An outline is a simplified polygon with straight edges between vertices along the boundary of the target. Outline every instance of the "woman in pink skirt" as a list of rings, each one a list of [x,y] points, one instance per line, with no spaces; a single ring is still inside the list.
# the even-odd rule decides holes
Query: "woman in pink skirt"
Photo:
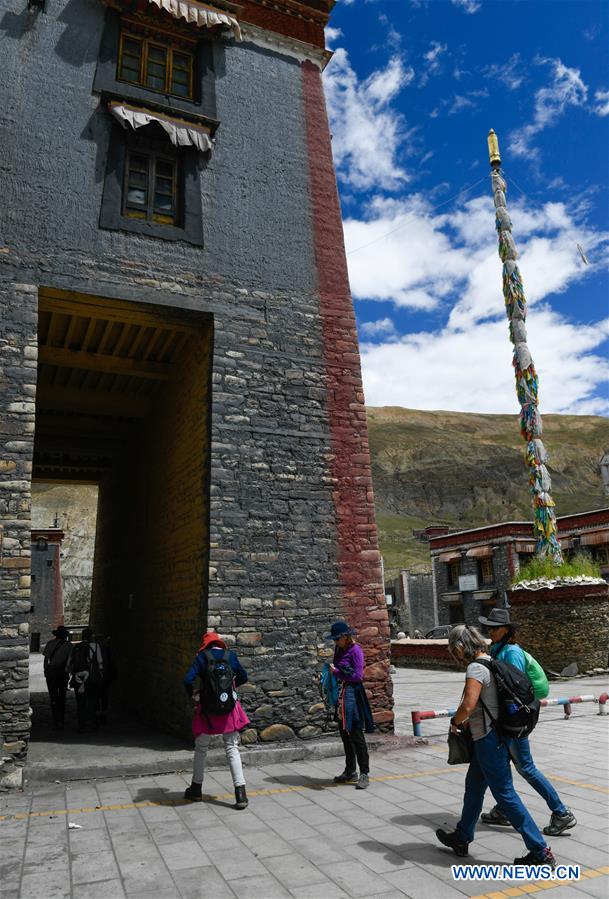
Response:
[[[249,721],[234,690],[249,679],[234,651],[229,651],[218,633],[210,632],[203,635],[201,646],[184,680],[186,691],[196,702],[195,713],[192,725],[195,747],[192,783],[185,791],[184,798],[193,801],[201,801],[206,756],[212,735],[222,735],[235,790],[235,809],[245,809],[248,804],[242,765],[239,749],[239,732],[248,725]],[[200,680],[200,690],[198,694],[193,691],[193,684],[198,676]]]

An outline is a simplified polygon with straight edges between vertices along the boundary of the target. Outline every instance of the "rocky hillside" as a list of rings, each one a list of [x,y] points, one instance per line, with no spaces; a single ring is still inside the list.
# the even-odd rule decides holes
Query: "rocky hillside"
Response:
[[[531,516],[527,477],[523,459],[523,447],[516,416],[444,412],[425,412],[394,407],[368,408],[368,417],[376,506],[381,548],[387,571],[406,567],[415,570],[430,570],[428,545],[412,538],[412,529],[435,523],[463,529],[505,520],[529,520]],[[609,420],[594,416],[545,415],[544,420],[544,442],[550,454],[550,470],[558,515],[606,507],[598,462],[603,452],[609,445]]]

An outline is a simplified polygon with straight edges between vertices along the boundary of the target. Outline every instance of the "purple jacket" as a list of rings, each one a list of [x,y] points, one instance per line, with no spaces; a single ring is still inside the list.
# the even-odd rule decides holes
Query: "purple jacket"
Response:
[[[360,646],[354,643],[341,651],[337,646],[334,653],[333,664],[338,670],[336,676],[338,680],[344,683],[351,684],[362,683],[364,675],[364,654]]]

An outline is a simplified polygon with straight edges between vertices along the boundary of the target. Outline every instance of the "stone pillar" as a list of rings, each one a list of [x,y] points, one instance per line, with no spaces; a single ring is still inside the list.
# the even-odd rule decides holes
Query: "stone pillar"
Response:
[[[0,420],[0,524],[1,530],[0,563],[0,788],[21,786],[30,728],[30,716],[28,682],[29,669],[28,652],[29,647],[30,573],[31,479],[34,433],[37,362],[37,289],[31,285],[6,283],[0,291],[2,308],[0,320],[0,380],[2,384],[3,404]]]

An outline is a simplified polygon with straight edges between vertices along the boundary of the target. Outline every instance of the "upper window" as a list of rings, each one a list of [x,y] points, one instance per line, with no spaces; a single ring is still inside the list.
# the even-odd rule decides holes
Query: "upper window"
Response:
[[[128,150],[125,169],[123,196],[123,214],[128,217],[168,225],[177,224],[178,208],[178,164],[176,159],[167,158],[159,154]]]
[[[151,90],[191,100],[193,96],[193,80],[194,58],[192,53],[171,43],[161,43],[143,36],[127,32],[121,32],[117,72],[118,80],[141,86]]]

